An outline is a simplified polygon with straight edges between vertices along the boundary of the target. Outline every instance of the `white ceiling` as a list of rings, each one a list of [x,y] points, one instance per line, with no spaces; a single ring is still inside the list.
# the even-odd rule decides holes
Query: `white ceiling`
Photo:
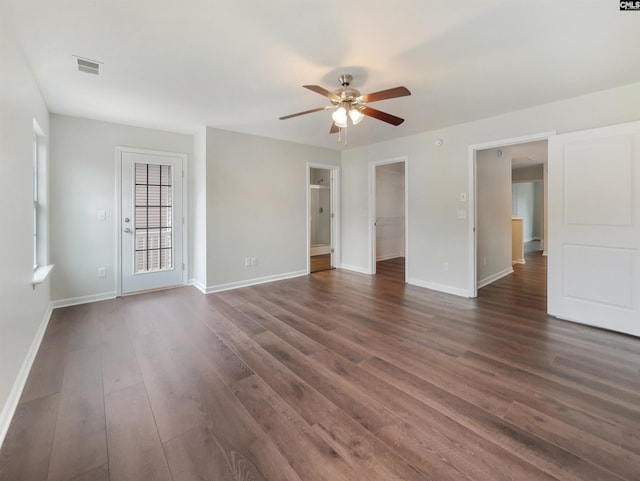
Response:
[[[330,111],[324,111],[280,122],[277,117],[329,104],[326,98],[300,87],[304,84],[318,84],[330,90],[338,88],[337,75],[350,72],[355,78],[352,86],[365,93],[403,85],[412,91],[413,96],[377,102],[371,106],[407,119],[399,128],[368,118],[348,132],[350,147],[357,146],[482,118],[539,104],[640,81],[640,66],[633,49],[640,44],[640,13],[619,11],[615,0],[269,0],[7,0],[18,36],[51,112],[156,128],[190,132],[202,125],[339,149],[336,136],[329,135]],[[76,71],[72,54],[104,62],[103,73],[98,77]]]
[[[548,158],[548,140],[543,140],[541,141],[537,141],[514,145],[511,148],[512,168],[522,168],[546,163]]]

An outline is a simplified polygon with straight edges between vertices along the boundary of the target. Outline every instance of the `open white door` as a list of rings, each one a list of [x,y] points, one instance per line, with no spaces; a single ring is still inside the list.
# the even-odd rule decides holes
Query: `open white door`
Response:
[[[548,307],[549,313],[558,317],[603,328],[640,336],[640,122],[626,124],[557,136],[549,138],[549,194]]]
[[[121,290],[123,294],[178,285],[183,284],[183,177],[183,154],[163,154],[149,151],[119,149],[121,165]]]

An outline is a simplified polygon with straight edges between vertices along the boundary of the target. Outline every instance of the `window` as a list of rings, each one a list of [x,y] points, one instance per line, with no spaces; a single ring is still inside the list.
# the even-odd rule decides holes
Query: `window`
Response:
[[[39,197],[40,184],[39,179],[39,141],[37,133],[34,131],[33,138],[33,260],[34,270],[38,268],[40,259],[39,258],[39,236],[41,228],[40,214]]]
[[[32,282],[34,287],[44,281],[53,267],[52,265],[47,265],[48,248],[47,247],[47,208],[46,204],[47,198],[47,186],[46,139],[42,130],[34,118],[33,122],[32,159],[33,175],[32,179],[33,185],[33,266],[34,270]]]
[[[173,207],[173,170],[171,165],[136,163],[135,162],[135,264],[134,273],[150,272],[173,269],[173,229],[172,225]]]

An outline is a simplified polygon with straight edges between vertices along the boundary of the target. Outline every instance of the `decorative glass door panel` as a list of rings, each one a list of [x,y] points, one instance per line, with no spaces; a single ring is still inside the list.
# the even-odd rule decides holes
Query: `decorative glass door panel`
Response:
[[[122,166],[121,225],[121,268],[122,292],[126,293],[183,284],[183,266],[182,256],[183,217],[182,210],[182,165],[183,157],[179,154],[171,155],[123,148],[120,153]]]
[[[134,274],[173,268],[173,239],[172,216],[173,203],[172,188],[173,181],[172,166],[167,165],[135,163],[135,241]]]

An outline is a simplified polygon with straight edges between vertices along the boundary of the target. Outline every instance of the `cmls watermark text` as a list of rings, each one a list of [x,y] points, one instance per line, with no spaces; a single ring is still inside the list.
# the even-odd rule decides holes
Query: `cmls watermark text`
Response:
[[[620,10],[623,11],[640,11],[640,0],[620,0],[619,5],[620,3]]]

